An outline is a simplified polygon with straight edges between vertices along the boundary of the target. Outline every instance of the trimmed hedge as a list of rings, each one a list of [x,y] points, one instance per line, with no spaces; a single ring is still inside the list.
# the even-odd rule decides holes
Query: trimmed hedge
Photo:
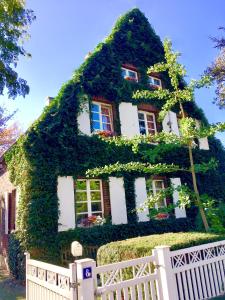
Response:
[[[129,238],[140,236],[144,236],[158,233],[187,231],[194,230],[193,222],[187,218],[179,219],[170,218],[165,220],[151,220],[147,222],[134,223],[130,224],[112,225],[97,226],[90,228],[76,228],[75,230],[71,230],[59,233],[57,237],[57,242],[60,247],[65,248],[70,246],[71,242],[75,240],[80,242],[83,246],[101,246],[109,242],[123,240]]]
[[[130,224],[97,226],[90,228],[79,228],[62,232],[59,232],[55,240],[47,247],[43,247],[33,248],[29,250],[31,253],[32,258],[54,264],[61,265],[61,254],[63,250],[70,249],[71,243],[74,241],[79,241],[84,246],[95,246],[99,247],[113,241],[117,241],[139,236],[144,236],[158,233],[187,231],[194,230],[193,223],[190,219],[175,219],[171,218],[166,220],[152,220],[148,222],[143,222]],[[25,261],[24,250],[19,241],[20,232],[16,232],[10,235],[9,242],[9,265],[12,276],[17,279],[23,280],[25,277]]]
[[[97,259],[98,265],[102,265],[136,258],[150,255],[154,247],[162,245],[166,245],[171,246],[171,250],[176,250],[208,243],[217,241],[221,240],[225,240],[225,235],[214,234],[210,233],[196,232],[182,232],[180,233],[171,233],[159,234],[143,237],[134,238],[126,240],[114,242],[110,243],[99,248],[97,255]]]

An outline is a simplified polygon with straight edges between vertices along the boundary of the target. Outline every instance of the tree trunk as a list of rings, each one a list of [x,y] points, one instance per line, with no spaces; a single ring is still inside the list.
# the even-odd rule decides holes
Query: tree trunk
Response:
[[[189,155],[190,161],[191,169],[193,184],[194,191],[196,195],[196,203],[199,208],[200,213],[204,227],[207,233],[209,231],[209,227],[205,213],[201,204],[200,196],[199,193],[197,185],[196,175],[194,167],[194,163],[192,149],[190,144],[188,147],[189,151]]]

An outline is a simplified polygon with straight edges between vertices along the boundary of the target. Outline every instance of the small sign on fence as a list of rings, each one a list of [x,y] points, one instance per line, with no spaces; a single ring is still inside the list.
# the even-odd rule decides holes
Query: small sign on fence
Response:
[[[92,268],[90,267],[86,267],[88,268],[84,268],[83,271],[83,279],[87,279],[92,278]]]

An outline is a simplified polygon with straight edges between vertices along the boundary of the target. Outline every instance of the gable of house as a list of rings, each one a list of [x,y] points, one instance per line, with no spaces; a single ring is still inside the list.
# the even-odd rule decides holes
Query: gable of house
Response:
[[[143,130],[161,130],[162,125],[167,130],[169,122],[174,132],[178,130],[176,118],[176,110],[170,114],[164,124],[155,124],[154,117],[162,105],[159,101],[153,100],[138,105],[132,98],[133,91],[144,88],[149,87],[149,79],[146,72],[149,66],[163,60],[163,48],[160,40],[145,17],[138,9],[134,9],[119,19],[112,32],[106,40],[98,45],[94,51],[74,74],[72,79],[62,87],[59,93],[45,110],[39,119],[29,128],[27,132],[7,154],[6,158],[12,182],[21,188],[20,204],[18,210],[18,225],[27,244],[31,247],[52,241],[57,233],[59,224],[62,230],[74,228],[76,221],[75,197],[79,197],[81,203],[76,203],[78,210],[85,206],[89,212],[94,211],[100,213],[104,212],[111,216],[115,224],[137,221],[137,215],[133,211],[136,207],[146,196],[146,180],[143,174],[116,174],[115,177],[97,179],[93,182],[86,178],[85,172],[89,169],[118,162],[143,161],[148,161],[148,158],[143,158],[140,153],[133,153],[129,146],[116,147],[106,143],[91,133],[96,125],[103,129],[110,125],[114,135],[124,134],[128,135],[140,132],[140,123]],[[169,151],[160,153],[155,162],[171,162],[187,166],[187,150],[179,148],[174,148]],[[216,155],[222,163],[224,152],[218,142],[211,140],[210,151],[196,150],[196,163]],[[185,108],[189,115],[203,122],[207,122],[204,116],[194,103],[187,103]],[[169,87],[167,74],[154,74],[153,78],[160,79],[163,87]],[[219,183],[216,191],[202,185],[202,189],[208,189],[211,194],[225,194],[223,186]],[[134,72],[129,75],[136,76],[138,80],[128,80],[121,73],[123,68]],[[154,184],[154,189],[165,184],[163,178],[158,178]],[[180,175],[175,175],[170,181],[176,180],[175,184],[180,185]],[[97,121],[93,116],[99,117],[98,110],[101,110],[101,125]],[[113,122],[103,122],[103,114],[107,121],[111,113]],[[138,219],[144,221],[147,215],[140,214]],[[87,201],[82,201],[82,193],[86,193]],[[190,177],[184,177],[184,181],[190,183]],[[156,146],[146,146],[146,151]],[[218,172],[225,166],[220,164]],[[96,197],[93,205],[91,196]],[[205,181],[204,175],[200,180]],[[80,188],[76,189],[77,182]],[[92,203],[95,210],[91,208]],[[101,202],[104,197],[105,201]]]

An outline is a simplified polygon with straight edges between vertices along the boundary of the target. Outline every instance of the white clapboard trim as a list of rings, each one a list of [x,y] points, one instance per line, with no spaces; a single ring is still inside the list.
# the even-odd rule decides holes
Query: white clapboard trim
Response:
[[[135,179],[135,191],[136,209],[139,209],[144,202],[146,201],[147,197],[146,182],[145,177],[140,177]],[[141,211],[137,210],[138,221],[140,222],[149,221],[149,217],[147,217],[148,211],[148,210],[146,207],[144,211]]]
[[[209,147],[208,138],[206,137],[202,138],[200,138],[198,139],[199,143],[199,149],[204,150],[209,150]],[[198,120],[194,120],[196,121],[196,125],[197,129],[200,129],[201,125],[201,122]]]
[[[176,207],[175,210],[175,214],[176,218],[185,218],[186,216],[186,212],[185,208]],[[174,188],[176,188],[181,185],[181,181],[180,178],[170,178],[171,184]],[[173,203],[175,204],[177,203],[179,199],[179,195],[178,191],[175,190],[173,193]]]
[[[166,115],[162,123],[163,129],[163,131],[167,132],[171,132],[176,134],[176,135],[180,136],[180,134],[179,130],[177,116],[175,112],[169,111]]]
[[[125,195],[124,182],[123,178],[109,177],[109,181],[110,199],[111,206],[112,224],[126,224],[127,222],[127,215],[126,200]]]
[[[77,119],[78,124],[78,128],[80,132],[87,135],[91,135],[91,126],[90,117],[89,102],[88,104],[87,102],[83,104],[81,109],[83,110],[78,114]]]
[[[5,234],[8,234],[9,226],[9,193],[7,192],[4,193],[5,210]]]
[[[121,102],[119,106],[119,112],[121,128],[121,134],[128,137],[128,138],[132,138],[136,135],[139,135],[140,133],[139,128],[138,115],[138,111],[137,106],[133,105],[131,104],[133,103]]]
[[[58,231],[64,231],[66,230],[75,228],[75,209],[74,188],[74,181],[72,176],[68,176],[66,177],[58,177],[58,182],[57,193],[59,201],[59,211],[60,211]]]

